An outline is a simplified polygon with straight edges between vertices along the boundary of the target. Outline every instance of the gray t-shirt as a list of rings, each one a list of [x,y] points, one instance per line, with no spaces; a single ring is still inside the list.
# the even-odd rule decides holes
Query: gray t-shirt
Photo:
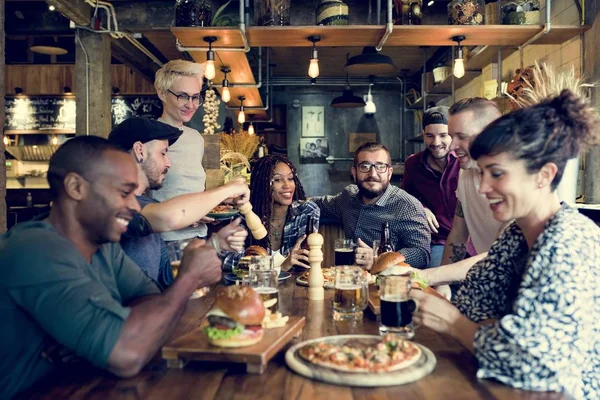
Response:
[[[204,153],[204,139],[197,130],[184,126],[183,133],[175,143],[168,148],[168,156],[172,165],[164,180],[163,187],[157,191],[151,191],[151,197],[160,202],[164,201],[176,196],[191,193],[202,192],[205,190],[206,174],[202,165],[202,161]],[[207,225],[201,224],[196,228],[187,228],[176,231],[162,233],[162,237],[166,241],[183,240],[200,236],[202,237],[207,235]],[[166,122],[159,119],[162,122]]]

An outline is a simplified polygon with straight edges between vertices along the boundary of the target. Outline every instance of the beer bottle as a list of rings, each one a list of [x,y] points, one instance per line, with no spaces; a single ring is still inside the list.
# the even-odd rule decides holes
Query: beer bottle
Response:
[[[381,236],[379,249],[378,250],[377,256],[385,252],[394,251],[394,247],[391,240],[389,224],[388,222],[384,222],[382,226]]]
[[[309,215],[308,219],[305,233],[306,237],[304,240],[301,245],[301,249],[304,249],[309,250],[309,246],[307,242],[308,236],[313,233],[314,233],[314,226],[313,217]]]

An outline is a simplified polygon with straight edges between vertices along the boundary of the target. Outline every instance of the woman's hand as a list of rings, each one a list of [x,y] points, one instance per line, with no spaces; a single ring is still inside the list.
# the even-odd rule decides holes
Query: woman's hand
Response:
[[[301,236],[291,250],[289,255],[286,259],[282,264],[281,267],[284,272],[290,269],[294,266],[299,266],[303,268],[310,268],[310,264],[308,258],[309,250],[299,248],[306,237],[306,235]]]
[[[357,241],[358,246],[355,251],[355,261],[357,265],[363,266],[363,269],[370,270],[373,265],[374,257],[374,253],[372,248],[367,245],[359,238]]]
[[[417,309],[413,314],[413,320],[418,324],[433,330],[439,333],[447,334],[458,340],[469,350],[474,353],[474,335],[479,325],[471,321],[461,313],[453,304],[434,295],[426,293],[420,290],[411,290],[408,296],[417,302]]]

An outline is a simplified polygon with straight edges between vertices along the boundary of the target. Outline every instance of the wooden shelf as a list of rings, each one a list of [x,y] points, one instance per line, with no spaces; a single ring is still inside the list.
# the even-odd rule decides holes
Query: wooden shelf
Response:
[[[437,94],[441,95],[450,93],[451,95],[452,89],[452,82],[454,78],[454,82],[455,90],[465,85],[473,79],[481,74],[481,70],[474,71],[470,70],[469,71],[465,71],[465,75],[460,79],[456,78],[451,74],[445,79],[443,81],[436,85],[427,92],[428,96]]]
[[[450,95],[452,95],[448,93],[427,93],[426,97],[428,102],[429,101],[434,101],[436,102]],[[420,97],[416,102],[411,105],[407,107],[407,109],[412,110],[422,110],[423,108],[423,103],[424,97]]]
[[[518,26],[496,25],[466,26],[442,25],[423,25],[417,26],[395,25],[391,34],[384,46],[452,46],[456,44],[451,38],[457,35],[463,35],[467,38],[461,43],[466,46],[484,45],[497,46],[520,46],[544,28],[540,25],[522,25]],[[306,39],[312,35],[319,35],[322,39],[318,46],[325,47],[351,47],[376,46],[385,31],[385,26],[375,25],[349,25],[347,26],[296,26],[274,27],[247,27],[248,40],[252,47],[309,47],[313,45]],[[241,33],[238,28],[190,28],[180,27],[171,29],[184,47],[204,47],[208,44],[202,40],[206,36],[214,36],[218,38],[215,47],[242,47],[243,43]],[[535,44],[560,44],[588,30],[591,26],[567,26],[555,25],[549,34],[541,37]]]

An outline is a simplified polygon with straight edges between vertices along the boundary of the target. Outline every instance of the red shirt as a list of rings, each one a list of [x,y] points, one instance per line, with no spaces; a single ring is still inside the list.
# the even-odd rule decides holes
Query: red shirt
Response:
[[[405,167],[404,178],[402,182],[402,188],[421,202],[423,206],[431,210],[436,217],[439,224],[438,233],[431,232],[432,244],[444,244],[448,236],[451,229],[457,201],[456,194],[460,165],[458,160],[451,152],[447,157],[448,163],[442,173],[433,169],[428,165],[427,160],[430,153],[427,149],[423,151],[412,155],[405,161]]]

